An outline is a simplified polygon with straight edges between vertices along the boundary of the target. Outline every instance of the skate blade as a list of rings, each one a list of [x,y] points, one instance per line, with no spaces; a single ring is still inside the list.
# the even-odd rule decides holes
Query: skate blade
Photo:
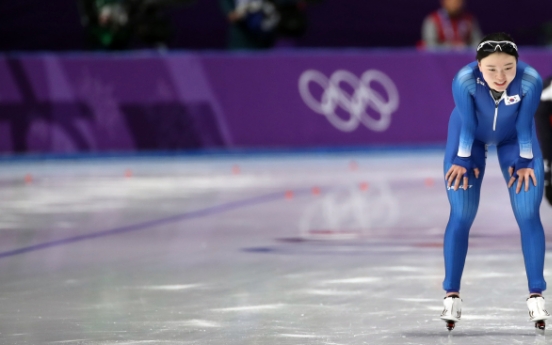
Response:
[[[455,328],[455,324],[456,322],[448,320],[447,322],[446,320],[446,327],[449,332],[453,330]]]
[[[535,328],[537,332],[541,333],[545,331],[546,324],[545,324],[544,320],[539,320],[535,322]]]

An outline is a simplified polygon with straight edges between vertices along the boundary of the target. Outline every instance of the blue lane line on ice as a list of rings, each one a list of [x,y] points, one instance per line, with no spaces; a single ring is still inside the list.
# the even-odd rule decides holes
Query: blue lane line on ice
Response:
[[[169,223],[208,216],[244,207],[257,205],[263,203],[284,199],[284,192],[276,192],[247,199],[230,202],[223,204],[181,214],[131,225],[119,227],[61,239],[37,244],[3,252],[0,252],[0,259],[13,256],[36,251],[58,246],[60,246],[92,239],[138,231]],[[294,193],[299,194],[306,192],[304,191],[294,191]]]

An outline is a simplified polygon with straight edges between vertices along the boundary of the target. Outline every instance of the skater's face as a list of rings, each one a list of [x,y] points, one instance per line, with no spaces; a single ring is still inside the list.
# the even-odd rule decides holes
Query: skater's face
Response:
[[[490,88],[496,91],[505,91],[516,75],[516,70],[517,62],[515,56],[500,52],[496,52],[480,60],[478,64],[479,68],[483,75],[484,80],[486,81]]]

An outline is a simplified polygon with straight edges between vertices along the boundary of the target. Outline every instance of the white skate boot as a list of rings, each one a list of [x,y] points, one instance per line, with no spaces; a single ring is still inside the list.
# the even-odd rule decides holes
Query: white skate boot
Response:
[[[444,309],[440,317],[443,320],[447,323],[447,328],[450,332],[455,327],[455,323],[460,321],[461,317],[462,306],[462,302],[461,298],[457,295],[452,295],[444,298]]]
[[[543,297],[539,295],[532,295],[526,300],[529,311],[530,322],[535,322],[535,327],[544,331],[545,327],[545,320],[549,318],[550,314],[546,311],[545,306],[545,301]]]

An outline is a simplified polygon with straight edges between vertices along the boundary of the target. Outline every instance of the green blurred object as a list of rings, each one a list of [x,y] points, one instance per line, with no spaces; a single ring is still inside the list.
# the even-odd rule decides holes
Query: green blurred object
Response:
[[[119,50],[128,49],[134,44],[140,44],[150,47],[166,47],[172,32],[169,22],[162,11],[171,6],[186,5],[195,2],[195,0],[77,0],[81,17],[81,22],[86,32],[86,40],[90,49],[105,50]]]

